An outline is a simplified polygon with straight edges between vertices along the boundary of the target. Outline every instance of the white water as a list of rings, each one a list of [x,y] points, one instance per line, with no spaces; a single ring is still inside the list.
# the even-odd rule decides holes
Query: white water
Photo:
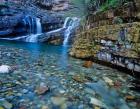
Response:
[[[71,19],[71,17],[67,17],[65,20],[65,21],[62,28],[61,28],[54,30],[51,31],[46,33],[46,36],[49,36],[50,34],[59,33],[57,32],[62,32],[64,29],[64,38],[63,45],[66,46],[68,42],[69,38],[71,34],[77,26],[79,26],[80,19],[76,17],[72,17]]]
[[[34,21],[32,18],[30,23],[30,19],[27,19],[27,22],[25,19],[24,22],[25,24],[29,24],[29,30],[30,34],[25,36],[21,36],[14,38],[0,38],[0,39],[11,40],[22,40],[28,42],[38,42],[38,38],[40,34],[41,36],[42,32],[42,28],[41,23],[39,18],[36,18],[35,20],[35,24],[33,24],[34,22],[32,21]],[[48,35],[53,34],[58,32],[62,32],[64,29],[64,38],[63,45],[66,46],[68,42],[69,38],[71,34],[74,30],[79,24],[80,20],[79,18],[74,17],[70,18],[72,17],[67,17],[65,20],[65,21],[62,28],[61,28],[54,30],[51,31],[46,33],[46,37],[48,33]],[[31,25],[32,24],[34,25]],[[35,30],[32,30],[33,29]]]
[[[38,40],[38,34],[39,36],[42,32],[42,28],[41,23],[39,18],[36,18],[36,33],[34,34],[29,35],[26,39],[26,42],[37,42]]]
[[[48,34],[52,34],[63,30],[64,29],[65,29],[64,34],[64,40],[63,44],[64,46],[67,45],[69,37],[73,30],[79,25],[79,21],[80,21],[78,18],[74,17],[73,18],[67,17],[65,20],[63,27],[55,30],[53,30],[49,32],[48,33]],[[37,18],[36,20],[37,30],[36,34],[32,34],[28,37],[26,38],[26,42],[37,42],[38,40],[38,34],[39,36],[42,32],[42,29],[40,21],[41,20]]]
[[[63,46],[66,46],[68,43],[69,38],[74,29],[79,25],[80,19],[79,19],[75,17],[72,18],[68,17],[66,19],[63,27],[66,28],[65,32],[64,33],[64,37]]]

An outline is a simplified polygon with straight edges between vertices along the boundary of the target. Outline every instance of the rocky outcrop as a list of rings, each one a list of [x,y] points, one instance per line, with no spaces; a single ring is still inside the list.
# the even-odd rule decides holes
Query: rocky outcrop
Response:
[[[133,71],[140,72],[140,24],[140,20],[138,16],[139,12],[139,5],[140,5],[139,1],[135,1],[131,2],[127,2],[119,6],[112,8],[110,8],[104,11],[98,11],[94,12],[88,16],[87,15],[87,20],[86,25],[82,31],[83,32],[79,31],[79,33],[76,37],[73,45],[70,51],[70,55],[79,58],[88,59],[86,58],[93,60],[97,62],[97,61],[101,63],[110,64],[113,66],[118,66]],[[101,8],[103,7],[98,7]]]
[[[36,18],[36,17],[41,19],[41,22],[43,27],[43,31],[50,31],[61,27],[64,21],[62,17],[62,16],[55,14],[55,15],[49,12],[45,9],[41,9],[40,7],[36,5],[37,1],[38,0],[34,0],[28,1],[28,0],[26,1],[17,1],[19,2],[14,1],[8,2],[4,2],[0,3],[0,26],[0,37],[13,36],[25,35],[24,34],[24,33],[28,33],[24,24],[23,20],[26,16],[30,16],[34,18]],[[47,2],[52,4],[54,4],[50,1]]]
[[[108,25],[102,26],[87,30],[87,31],[82,33],[78,35],[77,36],[74,43],[72,48],[70,52],[70,55],[78,58],[94,58],[108,62],[118,65],[122,67],[125,67],[132,70],[140,72],[140,60],[139,62],[140,57],[140,23],[138,22],[134,22],[136,23],[120,24],[112,25]],[[123,38],[124,36],[124,40]]]

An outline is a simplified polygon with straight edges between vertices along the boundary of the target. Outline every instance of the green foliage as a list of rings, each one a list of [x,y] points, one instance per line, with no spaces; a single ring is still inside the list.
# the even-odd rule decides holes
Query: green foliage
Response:
[[[95,5],[99,4],[98,10],[93,10],[96,11],[105,11],[111,8],[115,8],[123,4],[128,2],[129,1],[131,0],[88,0],[88,5],[89,3],[88,8],[95,8],[96,7],[97,9],[97,6]],[[100,1],[100,2],[99,3],[99,1]]]
[[[100,8],[101,11],[105,11],[111,8],[116,8],[119,4],[119,0],[107,0],[105,4],[103,4]]]

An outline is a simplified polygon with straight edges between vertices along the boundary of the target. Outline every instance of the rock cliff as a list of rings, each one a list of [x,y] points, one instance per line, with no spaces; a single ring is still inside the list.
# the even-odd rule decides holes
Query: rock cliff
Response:
[[[83,32],[79,31],[76,37],[73,45],[70,51],[70,55],[79,58],[83,58],[83,59],[87,58],[89,59],[96,60],[109,63],[113,65],[119,66],[128,69],[132,71],[140,72],[140,29],[139,16],[138,18],[139,12],[139,8],[140,4],[139,1],[135,1],[135,4],[137,4],[136,11],[129,13],[130,12],[126,11],[130,9],[129,3],[126,4],[118,7],[114,9],[109,9],[105,11],[96,13],[97,14],[90,15],[87,18],[87,22],[86,26],[84,30],[82,29]],[[120,11],[122,13],[117,13]]]

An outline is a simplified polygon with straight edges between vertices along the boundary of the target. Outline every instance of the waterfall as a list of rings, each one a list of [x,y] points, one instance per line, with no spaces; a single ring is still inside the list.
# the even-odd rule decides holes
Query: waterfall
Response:
[[[37,41],[41,38],[45,38],[41,36],[42,32],[42,28],[41,23],[39,18],[35,18],[30,16],[28,16],[24,18],[23,21],[25,28],[29,29],[28,30],[28,34],[30,35],[15,37],[17,38],[0,38],[0,39],[11,40],[20,40],[28,42],[39,42]],[[71,33],[73,33],[75,29],[75,28],[79,26],[80,19],[76,17],[67,17],[65,20],[65,21],[62,28],[61,28],[54,30],[53,30],[49,32],[45,33],[45,37],[48,36],[52,35],[58,32],[62,32],[60,33],[64,32],[64,39],[63,44],[65,47],[68,43]]]
[[[60,33],[58,32],[62,33],[63,31],[64,37],[63,45],[66,46],[70,37],[71,33],[73,33],[77,26],[78,28],[80,21],[80,19],[76,17],[67,17],[65,20],[63,25],[62,28],[61,28],[47,32],[48,33],[45,33],[45,37],[41,37],[39,37],[39,40],[43,39],[43,41],[46,37],[47,40],[47,37],[46,36],[50,36],[56,33]],[[42,40],[41,42],[43,42]]]
[[[64,33],[64,38],[63,45],[66,46],[68,42],[70,36],[74,29],[79,25],[80,19],[79,19],[76,17],[71,17],[73,18],[67,17],[64,24],[63,28],[67,28],[66,29]]]
[[[39,18],[36,18],[35,21],[36,28],[34,30],[34,26],[35,28],[33,21],[31,27],[32,31],[31,29],[31,34],[26,38],[26,42],[37,42],[38,40],[38,34],[39,36],[42,32],[42,28],[41,23]],[[35,31],[35,32],[34,33],[34,31]]]
[[[39,34],[43,33],[42,32],[42,28],[41,23],[39,18],[36,18],[37,31],[36,33]]]

